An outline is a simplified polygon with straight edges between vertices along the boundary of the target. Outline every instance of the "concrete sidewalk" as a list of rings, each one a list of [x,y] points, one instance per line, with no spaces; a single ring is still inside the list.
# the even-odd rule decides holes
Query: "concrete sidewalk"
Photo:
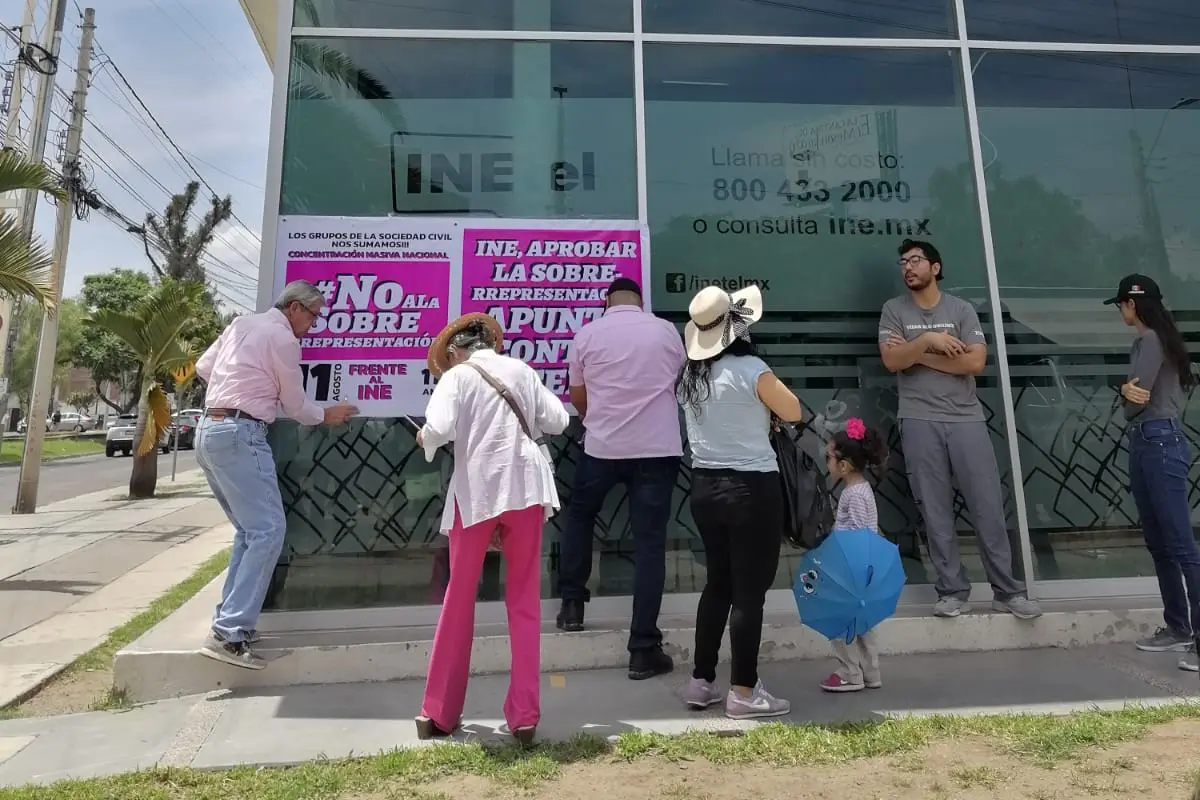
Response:
[[[384,683],[303,686],[188,697],[147,705],[125,713],[98,712],[67,717],[0,721],[0,784],[17,785],[110,775],[156,767],[226,768],[244,764],[289,765],[314,759],[362,756],[405,747],[429,746],[416,740],[412,718],[419,710],[423,686],[419,680]],[[1200,696],[1197,676],[1177,670],[1178,655],[1142,654],[1125,644],[1089,648],[899,656],[883,659],[884,688],[850,695],[827,695],[816,687],[833,667],[825,661],[772,662],[763,666],[763,682],[794,703],[790,723],[867,721],[912,714],[1065,713],[1096,708],[1162,705]],[[728,721],[718,709],[696,714],[682,707],[681,691],[688,672],[682,667],[672,675],[643,682],[629,682],[623,670],[599,670],[543,676],[541,740],[564,740],[579,732],[606,737],[636,730],[675,734],[689,730],[738,731],[755,724]],[[460,741],[509,741],[501,729],[505,676],[483,676],[472,679]]]
[[[231,533],[199,470],[181,474],[175,484],[160,480],[158,499],[128,501],[124,489],[103,491],[44,506],[36,514],[0,516],[0,707],[24,698],[86,652],[104,642],[106,637],[196,570],[198,566],[230,543]]]

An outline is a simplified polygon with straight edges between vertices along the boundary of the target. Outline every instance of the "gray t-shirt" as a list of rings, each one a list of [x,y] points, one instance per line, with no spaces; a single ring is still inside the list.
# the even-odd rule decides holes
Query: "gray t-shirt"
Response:
[[[770,412],[757,395],[758,377],[771,370],[759,357],[725,355],[712,363],[710,375],[711,392],[696,411],[689,405],[684,405],[684,414],[693,467],[703,469],[729,469],[747,472],[778,472],[777,460],[769,439]]]
[[[973,376],[947,374],[922,365],[916,365],[898,373],[898,418],[942,422],[984,421],[985,415],[976,393],[976,383]],[[919,307],[909,293],[888,301],[883,307],[879,327],[879,342],[885,342],[890,333],[897,333],[910,342],[930,330],[951,334],[968,345],[987,344],[978,316],[971,304],[960,298],[943,293],[937,305],[929,309]]]
[[[1148,329],[1132,344],[1128,380],[1139,378],[1138,386],[1149,391],[1151,395],[1149,403],[1145,405],[1135,405],[1123,400],[1123,408],[1126,419],[1141,421],[1160,419],[1179,419],[1185,403],[1185,397],[1176,368],[1164,358],[1164,353],[1160,339],[1155,331]]]

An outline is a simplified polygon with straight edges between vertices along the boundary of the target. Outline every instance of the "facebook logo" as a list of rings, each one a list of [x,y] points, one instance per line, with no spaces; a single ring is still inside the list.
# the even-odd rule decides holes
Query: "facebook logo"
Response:
[[[728,292],[734,292],[753,284],[758,286],[761,291],[770,291],[770,279],[742,276],[703,277],[681,273],[665,273],[665,291],[672,294],[698,291],[709,286],[716,286]]]

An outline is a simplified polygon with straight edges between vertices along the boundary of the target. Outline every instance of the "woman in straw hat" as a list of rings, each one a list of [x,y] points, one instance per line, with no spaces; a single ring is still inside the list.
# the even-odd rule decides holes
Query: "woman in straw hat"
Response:
[[[788,422],[801,421],[801,403],[758,356],[748,331],[762,316],[762,294],[756,285],[730,294],[717,287],[704,288],[691,302],[684,336],[688,359],[677,381],[676,396],[684,411],[692,460],[691,510],[706,551],[707,579],[698,605],[694,671],[684,697],[688,706],[699,710],[725,701],[725,714],[734,720],[787,715],[791,703],[768,693],[759,679],[757,668],[765,598],[777,572],[784,516],[784,501],[776,457],[769,440],[773,416]],[[727,619],[731,646],[731,690],[725,695],[715,687],[718,654]]]
[[[543,521],[559,507],[553,470],[535,437],[562,433],[570,419],[562,402],[545,387],[536,372],[521,360],[500,354],[503,332],[495,318],[478,312],[461,317],[440,333],[429,349],[428,367],[439,379],[426,410],[426,421],[416,438],[430,461],[440,446],[453,442],[454,464],[440,529],[449,536],[450,575],[435,635],[421,715],[415,721],[421,739],[448,735],[460,725],[469,676],[476,595],[486,552],[493,541],[499,544],[506,564],[505,595],[512,655],[510,686],[503,708],[510,732],[523,744],[531,743],[540,717],[540,589]]]

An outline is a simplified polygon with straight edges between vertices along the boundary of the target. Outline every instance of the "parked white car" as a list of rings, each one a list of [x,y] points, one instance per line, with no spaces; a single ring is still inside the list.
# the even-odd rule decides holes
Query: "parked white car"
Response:
[[[54,423],[52,416],[45,419],[46,432],[81,432],[92,430],[96,424],[95,420],[86,415],[75,412],[60,413],[59,423]],[[19,421],[17,429],[19,433],[24,433],[28,426],[28,418]]]
[[[129,456],[133,451],[137,422],[137,414],[124,414],[117,417],[114,425],[107,430],[105,451],[107,457],[114,457],[118,451],[125,456]],[[161,453],[169,453],[171,448],[170,439],[171,434],[169,428],[163,431],[160,437],[158,446]]]

